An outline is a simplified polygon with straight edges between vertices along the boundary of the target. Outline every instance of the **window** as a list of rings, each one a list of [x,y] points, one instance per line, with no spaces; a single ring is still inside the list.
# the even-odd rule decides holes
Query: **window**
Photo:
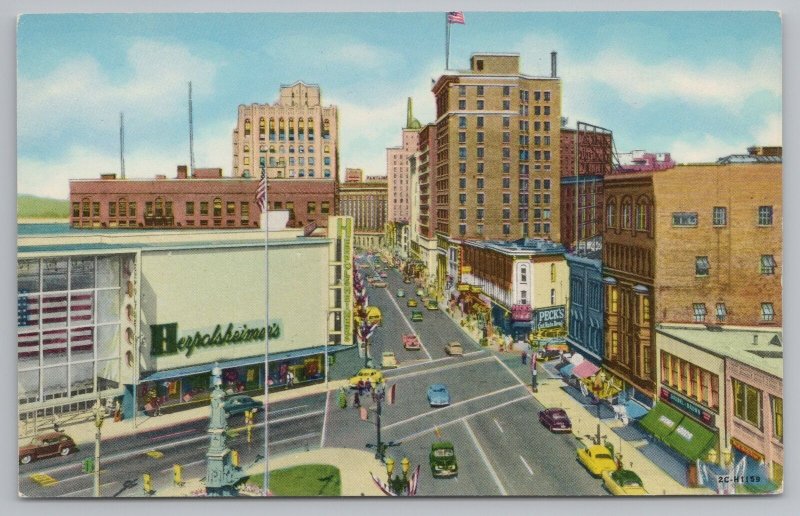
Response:
[[[483,96],[484,94],[484,86],[477,86],[477,95],[479,96]]]
[[[773,303],[761,303],[761,320],[765,322],[769,322],[774,320],[774,308]]]
[[[461,205],[465,205],[467,200],[467,194],[463,193],[461,194],[459,194],[459,201]]]
[[[459,227],[459,234],[463,236],[464,235],[466,235],[466,228],[467,228],[466,224],[460,224]]]
[[[188,216],[192,216],[194,215],[194,211],[195,205],[194,207],[194,202],[190,201],[187,201],[185,206],[186,208],[186,215]]]
[[[606,228],[616,228],[616,207],[613,201],[609,201],[609,203],[606,208],[607,211],[606,216]]]
[[[550,204],[550,200],[551,198],[550,194],[543,194],[543,202],[545,205]]]
[[[760,206],[758,210],[758,226],[771,226],[773,222],[773,206]]]
[[[549,132],[550,131],[550,127],[551,125],[549,121],[545,121],[543,124],[543,129],[545,132]]]
[[[508,86],[503,86],[503,95],[505,96],[509,96],[510,94],[510,87]]]
[[[330,202],[328,201],[322,201],[321,204],[321,212],[322,214],[326,214],[330,213]]]
[[[459,159],[463,159],[462,160],[467,158],[467,151],[466,147],[460,147],[459,150]]]
[[[621,207],[621,223],[622,229],[632,229],[632,220],[631,205],[630,200],[623,200]]]
[[[290,217],[290,218],[294,218],[295,215],[294,210],[294,202],[290,201],[286,202],[286,210],[289,211]]]
[[[226,215],[231,216],[235,215],[235,202],[229,201],[226,204]]]
[[[510,173],[510,163],[503,163],[502,167],[502,171],[505,175],[506,174]]]
[[[779,441],[783,442],[783,399],[774,396],[770,396],[773,428],[773,437],[777,438]]]
[[[714,226],[725,226],[727,223],[727,207],[714,207],[712,213],[712,222]]]
[[[520,298],[521,304],[526,305],[528,304],[527,294],[527,290],[521,290],[520,293]]]
[[[466,132],[459,132],[458,135],[458,139],[459,143],[466,143]]]
[[[506,224],[508,223],[504,224],[502,230],[504,235],[509,235],[510,233],[510,224]]]
[[[458,105],[458,109],[461,110],[465,110],[466,108],[466,100],[462,99],[463,100],[459,100]]]
[[[635,226],[636,230],[641,231],[647,231],[649,228],[649,206],[646,200],[642,200],[637,203],[636,210],[636,221]]]
[[[75,202],[73,203],[72,204],[72,215],[75,219],[76,218],[80,217],[80,203],[76,202]]]
[[[502,103],[502,109],[505,110],[509,110],[511,109],[510,102],[509,100],[503,100]]]
[[[478,174],[483,174],[484,172],[484,163],[480,162],[482,163],[477,163],[476,169]]]
[[[506,189],[510,188],[510,178],[508,177],[503,177],[502,180],[502,186],[505,190]]]
[[[724,303],[717,303],[716,306],[716,316],[717,320],[721,322],[725,321],[727,315],[727,311],[726,306]]]
[[[510,148],[508,147],[503,147],[502,150],[502,158],[506,160],[509,159],[510,159]],[[525,155],[525,159],[527,159],[527,155]]]
[[[308,215],[315,214],[316,212],[316,202],[308,202],[307,205],[307,213]]]
[[[675,227],[697,227],[697,212],[672,212],[672,225]]]
[[[477,188],[479,189],[483,189],[484,187],[484,177],[483,179],[482,177],[477,179]]]
[[[477,132],[476,135],[476,139],[477,143],[484,143],[484,133],[482,132]]]
[[[460,208],[459,211],[459,220],[463,220],[462,221],[466,220],[467,216],[467,210],[464,208]]]
[[[484,218],[484,209],[482,208],[478,208],[476,212],[476,216],[478,220],[483,220]]]
[[[523,265],[520,268],[520,282],[523,283],[527,283],[527,266]]]
[[[543,189],[548,190],[551,188],[551,183],[550,179],[544,179],[543,182]]]
[[[510,117],[504,116],[502,119],[502,127],[505,128],[509,128],[510,126]]]
[[[484,147],[478,147],[476,150],[476,155],[478,159],[482,159],[484,156]]]
[[[763,275],[773,275],[775,272],[776,263],[773,255],[761,255],[760,266],[760,273]]]
[[[534,115],[541,115],[541,107],[539,106],[534,106]]]
[[[511,200],[511,194],[509,193],[503,193],[502,196],[502,200],[503,204],[510,204]]]
[[[550,101],[551,99],[551,92],[549,91],[545,91],[544,94],[544,101]]]
[[[641,314],[641,321],[644,323],[649,322],[650,318],[650,299],[645,296],[642,297]]]
[[[477,128],[483,128],[484,126],[484,117],[482,116],[478,116],[476,120],[477,120]]]
[[[213,216],[216,217],[221,217],[222,215],[222,202],[220,198],[215,198],[213,202]],[[158,216],[158,207],[156,210]]]
[[[116,217],[116,202],[112,201],[108,203],[108,213],[109,217]]]
[[[465,174],[466,172],[466,163],[459,163],[459,171],[461,174]]]
[[[747,422],[760,429],[762,428],[761,404],[762,392],[754,387],[734,378],[731,379],[734,399],[734,414],[737,418]]]
[[[510,208],[503,208],[502,211],[502,217],[505,221],[506,220],[510,219],[510,212],[511,212]]]
[[[551,289],[550,292],[550,305],[552,306],[556,304],[556,293],[555,289]]]
[[[696,273],[695,271],[696,276],[708,276],[710,268],[709,261],[707,256],[697,256],[696,259]]]
[[[484,61],[482,60],[476,60],[476,68],[478,71],[482,71],[484,67]]]
[[[557,277],[556,274],[556,265],[553,263],[551,263],[550,266],[550,272],[551,282],[555,282]]]
[[[485,194],[483,193],[478,193],[477,196],[477,203],[478,205],[482,205],[484,204]]]
[[[459,116],[459,128],[466,128],[467,126],[467,120],[465,116]]]
[[[206,201],[201,201],[200,204],[200,215],[206,215],[206,217],[209,213],[209,203]]]
[[[464,189],[466,188],[466,183],[467,179],[465,177],[461,177],[460,179],[459,177],[459,188]]]
[[[477,110],[483,110],[484,108],[484,101],[482,100],[478,100],[477,103]]]
[[[693,303],[694,322],[704,322],[707,314],[706,307],[705,303]]]
[[[99,217],[100,215],[100,203],[98,202],[92,202],[92,217]]]
[[[459,88],[459,95],[461,96],[465,96],[466,94],[466,86],[462,85],[460,85]]]

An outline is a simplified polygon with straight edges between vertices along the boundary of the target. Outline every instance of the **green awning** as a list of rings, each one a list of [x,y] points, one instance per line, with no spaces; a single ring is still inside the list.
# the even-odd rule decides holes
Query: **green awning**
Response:
[[[716,434],[688,417],[685,417],[674,431],[664,438],[664,442],[684,456],[693,461],[701,457],[715,444]]]
[[[643,417],[638,422],[648,431],[663,441],[666,436],[674,431],[685,417],[683,414],[663,403],[656,403],[654,407]]]

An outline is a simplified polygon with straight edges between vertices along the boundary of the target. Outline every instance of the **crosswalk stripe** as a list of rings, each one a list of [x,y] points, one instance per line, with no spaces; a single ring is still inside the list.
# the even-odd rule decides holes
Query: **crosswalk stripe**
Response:
[[[48,487],[58,483],[58,480],[49,475],[45,474],[33,474],[29,476],[31,480],[45,487]]]
[[[146,451],[146,455],[150,457],[155,459],[159,459],[163,457],[165,453],[156,450],[152,450],[147,452]]]

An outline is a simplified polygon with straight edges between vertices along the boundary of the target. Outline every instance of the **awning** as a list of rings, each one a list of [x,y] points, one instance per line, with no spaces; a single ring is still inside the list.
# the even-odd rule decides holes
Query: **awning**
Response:
[[[716,437],[714,433],[688,417],[684,418],[675,430],[663,439],[665,443],[687,458],[693,461],[705,455],[709,448],[714,445]]]
[[[628,400],[624,405],[626,409],[627,414],[630,419],[639,419],[646,414],[650,411],[648,409],[638,402],[634,400]]]
[[[563,377],[568,378],[572,373],[575,367],[573,364],[568,364],[566,365],[560,369],[560,373]]]
[[[592,376],[598,372],[600,368],[595,365],[587,360],[585,360],[574,367],[572,371],[572,375],[578,378],[588,378]]]
[[[643,428],[655,436],[662,440],[676,429],[685,416],[676,410],[663,403],[658,402],[639,422]]]
[[[185,367],[153,372],[142,376],[139,382],[152,381],[157,381],[182,377],[211,372],[215,364],[215,362],[195,365]],[[279,361],[324,353],[326,346],[315,347],[276,353],[270,353],[269,359],[270,363]],[[220,361],[216,363],[221,369],[228,369],[247,366],[264,363],[264,354],[225,361]],[[332,353],[351,348],[353,346],[341,345],[327,346],[328,353]]]

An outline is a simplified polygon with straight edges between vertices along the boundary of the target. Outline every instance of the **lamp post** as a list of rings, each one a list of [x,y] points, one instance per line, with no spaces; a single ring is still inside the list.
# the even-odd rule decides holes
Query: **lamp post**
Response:
[[[375,389],[375,395],[376,407],[375,411],[376,415],[376,444],[369,443],[365,446],[370,449],[374,446],[376,450],[375,458],[381,461],[385,461],[385,453],[387,448],[400,445],[401,443],[392,441],[385,443],[381,441],[381,425],[382,403],[385,398],[385,385],[381,383]]]
[[[405,456],[401,461],[402,476],[398,475],[393,476],[395,462],[393,458],[390,457],[386,459],[386,465],[388,477],[388,485],[392,492],[397,495],[408,494],[410,463],[409,459]]]
[[[237,492],[233,485],[242,477],[241,471],[233,463],[231,451],[226,445],[227,417],[223,406],[225,394],[221,387],[222,382],[221,375],[221,368],[215,363],[212,374],[214,389],[211,395],[211,416],[208,431],[210,438],[210,443],[207,454],[206,496],[235,496]],[[265,482],[269,481],[265,476]]]
[[[101,405],[99,395],[93,407],[96,428],[95,441],[94,464],[94,497],[100,497],[100,453],[101,429],[104,421],[105,413],[104,409]]]

